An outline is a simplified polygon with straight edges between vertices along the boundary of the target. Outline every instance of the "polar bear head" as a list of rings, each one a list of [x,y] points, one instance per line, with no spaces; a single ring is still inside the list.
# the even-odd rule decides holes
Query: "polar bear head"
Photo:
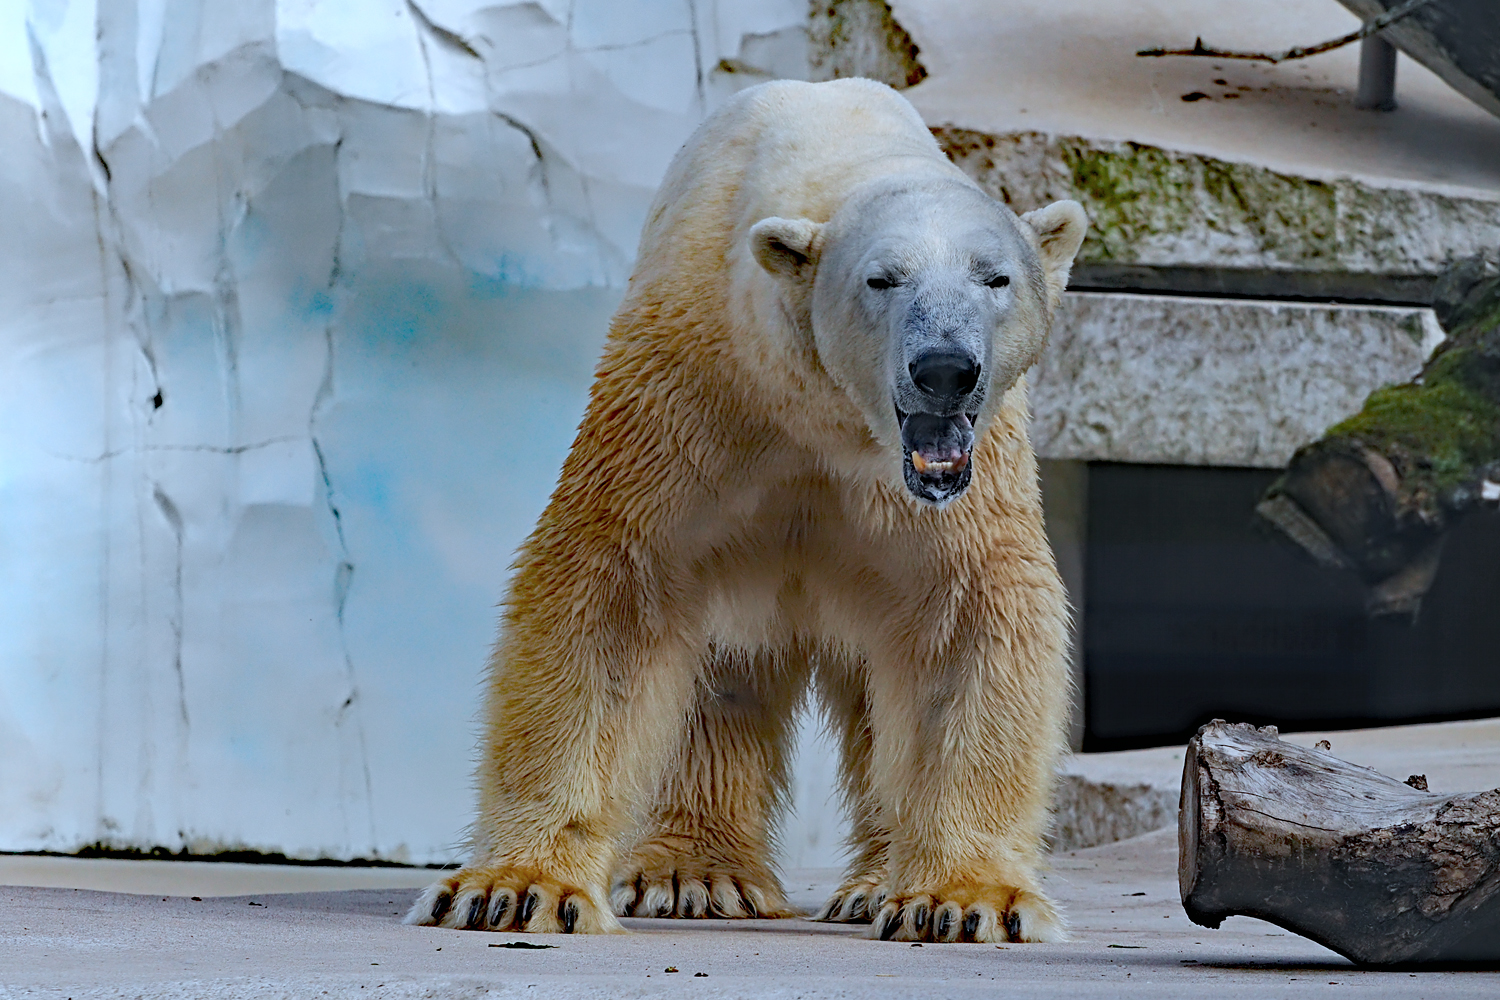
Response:
[[[888,178],[853,193],[826,223],[774,217],[761,220],[750,229],[751,249],[763,269],[790,286],[791,298],[806,305],[820,364],[861,410],[875,440],[888,448],[911,495],[927,504],[943,507],[961,495],[974,475],[973,445],[1009,388],[1038,357],[1088,223],[1078,203],[1064,200],[1020,217],[960,178]]]

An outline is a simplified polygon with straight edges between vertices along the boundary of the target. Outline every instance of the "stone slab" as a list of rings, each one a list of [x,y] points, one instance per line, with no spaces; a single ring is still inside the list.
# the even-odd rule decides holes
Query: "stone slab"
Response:
[[[1067,293],[1045,352],[1028,377],[1033,418],[1032,443],[1042,458],[1273,468],[1283,466],[1295,450],[1359,407],[1378,386],[1412,379],[1443,335],[1429,309],[1106,293]]]
[[[1351,275],[1366,279],[1349,281],[1347,297],[1378,298],[1381,283],[1411,286],[1415,277],[1436,275],[1451,261],[1500,244],[1500,198],[1489,192],[1460,192],[1441,186],[1400,185],[1377,179],[1302,174],[1258,164],[1135,142],[1025,131],[995,134],[932,121],[936,137],[955,163],[992,195],[1021,213],[1067,197],[1081,202],[1092,223],[1078,260],[1084,274],[1097,265],[1206,269],[1224,273],[1229,284],[1237,273],[1265,288],[1264,271],[1287,273],[1289,281],[1317,288],[1305,275]],[[1321,288],[1342,293],[1337,283],[1325,277]]]

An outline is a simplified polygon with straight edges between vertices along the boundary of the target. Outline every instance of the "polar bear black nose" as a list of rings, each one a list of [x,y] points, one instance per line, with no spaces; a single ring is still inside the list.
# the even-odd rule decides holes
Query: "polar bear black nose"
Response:
[[[940,351],[925,355],[910,364],[909,371],[914,384],[924,393],[940,401],[952,402],[970,394],[978,383],[981,365],[967,354]]]

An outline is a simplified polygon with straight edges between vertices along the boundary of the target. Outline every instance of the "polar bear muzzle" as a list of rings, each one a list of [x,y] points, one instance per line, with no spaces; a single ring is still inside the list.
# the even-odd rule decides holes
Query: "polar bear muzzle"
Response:
[[[970,483],[972,472],[972,451],[975,440],[974,426],[968,415],[961,413],[951,416],[922,413],[906,414],[898,408],[896,412],[900,425],[904,456],[903,474],[906,487],[916,498],[942,506],[960,496]]]

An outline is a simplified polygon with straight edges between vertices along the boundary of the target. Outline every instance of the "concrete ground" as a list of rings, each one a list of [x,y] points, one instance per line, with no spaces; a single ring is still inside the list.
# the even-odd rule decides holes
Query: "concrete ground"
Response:
[[[1192,926],[1182,914],[1175,883],[1175,833],[1166,831],[1057,857],[1046,883],[1067,908],[1074,928],[1072,942],[1054,945],[915,945],[864,940],[860,928],[806,922],[626,920],[633,934],[609,938],[547,937],[410,927],[398,923],[412,893],[377,889],[194,898],[19,887],[0,890],[0,998],[260,998],[637,997],[682,995],[718,997],[1077,997],[1303,996],[1341,990],[1363,997],[1475,997],[1500,995],[1500,972],[1363,972],[1322,947],[1257,920],[1232,917],[1219,931]],[[833,886],[835,870],[790,871],[788,884],[798,905],[810,908]],[[516,941],[549,947],[536,950],[505,947]]]
[[[1067,910],[1074,939],[1058,945],[926,945],[865,941],[861,928],[808,922],[627,920],[632,935],[606,938],[546,937],[408,927],[398,922],[417,889],[434,876],[427,870],[0,857],[0,941],[0,998],[258,998],[639,997],[675,995],[718,997],[1077,997],[1301,996],[1339,990],[1362,997],[1500,997],[1500,972],[1381,972],[1360,970],[1323,947],[1258,920],[1232,917],[1218,930],[1195,927],[1183,915],[1177,890],[1175,830],[1166,829],[1124,841],[1055,855],[1045,884]],[[1328,737],[1339,755],[1398,777],[1425,771],[1435,792],[1500,786],[1500,719],[1356,732],[1289,735],[1298,744]],[[1077,757],[1071,770],[1125,786],[1169,787],[1181,772],[1180,748]],[[832,869],[793,869],[786,876],[794,904],[810,911],[830,892],[838,873]],[[505,947],[516,941],[549,946],[534,950]]]

